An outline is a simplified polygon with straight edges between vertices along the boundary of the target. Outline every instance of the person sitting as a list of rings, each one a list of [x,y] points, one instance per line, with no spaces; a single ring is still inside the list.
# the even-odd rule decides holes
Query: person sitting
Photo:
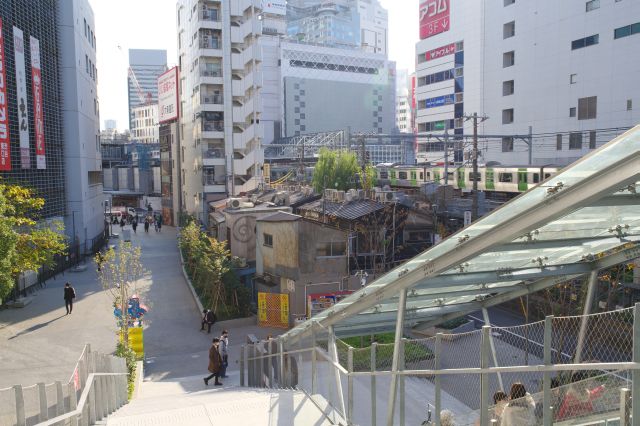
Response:
[[[215,314],[212,310],[207,309],[203,309],[203,316],[201,324],[201,327],[200,331],[203,331],[206,324],[208,326],[208,330],[207,333],[210,333],[213,325],[216,322],[217,318]]]
[[[536,424],[535,413],[535,402],[522,383],[516,382],[511,386],[509,403],[504,407],[501,418],[501,426],[532,426]]]
[[[584,371],[578,371],[573,373],[571,380],[571,384],[566,391],[563,398],[555,420],[559,421],[582,416],[592,413],[593,409],[592,401],[602,396],[605,389],[604,385],[597,386],[592,389],[589,389],[588,377]]]
[[[497,420],[497,424],[499,424],[505,407],[508,405],[509,399],[505,392],[501,391],[496,391],[493,396],[494,406],[493,415],[493,419]]]

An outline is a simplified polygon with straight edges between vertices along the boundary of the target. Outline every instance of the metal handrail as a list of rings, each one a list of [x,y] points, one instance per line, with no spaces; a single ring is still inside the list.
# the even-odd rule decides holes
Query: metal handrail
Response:
[[[61,421],[71,418],[74,416],[82,415],[85,406],[89,397],[89,394],[91,390],[93,385],[94,377],[99,376],[125,376],[129,373],[90,373],[88,377],[87,382],[79,400],[76,409],[64,414],[37,424],[36,426],[50,426],[55,424]]]

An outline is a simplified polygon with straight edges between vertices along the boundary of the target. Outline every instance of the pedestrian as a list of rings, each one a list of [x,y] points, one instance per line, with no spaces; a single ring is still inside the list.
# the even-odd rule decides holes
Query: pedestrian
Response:
[[[584,417],[592,413],[594,409],[592,402],[602,396],[605,390],[605,385],[597,385],[596,380],[590,380],[586,372],[582,371],[577,371],[572,374],[571,383],[565,393],[555,419],[557,421],[567,420],[571,418]]]
[[[219,380],[219,376],[220,370],[222,363],[222,358],[218,349],[219,345],[219,338],[213,338],[211,346],[209,350],[209,359],[208,370],[211,374],[203,379],[206,386],[207,386],[210,379],[215,377],[214,386],[220,386],[223,384]]]
[[[159,232],[161,232],[161,230],[163,219],[161,214],[159,214],[157,220],[158,233]]]
[[[152,219],[153,221],[155,231],[158,232],[158,220],[156,215],[154,215]]]
[[[212,325],[217,321],[217,317],[216,315],[213,311],[208,309],[204,309],[203,312],[203,316],[201,324],[201,328],[200,331],[204,331],[205,324],[208,325],[208,331],[206,332],[210,333]]]
[[[132,228],[134,232],[135,235],[136,232],[138,223],[137,218],[134,218],[132,222]]]
[[[65,305],[67,313],[67,315],[72,313],[73,305],[73,300],[76,296],[74,288],[71,286],[69,282],[67,282],[64,287],[64,295]]]
[[[149,218],[148,217],[146,218],[145,219],[144,225],[145,233],[147,233],[149,232]]]
[[[496,420],[496,423],[499,424],[501,420],[502,414],[509,401],[509,399],[505,392],[501,390],[495,392],[493,396],[494,405],[493,414],[493,420]]]
[[[518,382],[512,384],[510,392],[510,396],[508,404],[504,407],[500,425],[503,426],[533,426],[536,424],[535,413],[535,402],[522,383]]]
[[[223,329],[220,339],[220,351],[222,358],[222,362],[220,376],[222,378],[226,378],[226,371],[228,364],[228,331]]]
[[[125,225],[125,223],[124,218],[123,216],[120,220],[120,224],[121,230]]]

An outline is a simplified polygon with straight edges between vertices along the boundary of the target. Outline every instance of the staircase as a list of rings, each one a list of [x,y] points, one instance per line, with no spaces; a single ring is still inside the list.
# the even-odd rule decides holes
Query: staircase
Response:
[[[204,386],[203,379],[204,375],[180,378],[168,381],[143,382],[139,389],[137,398],[111,415],[106,420],[106,425],[134,425],[138,426],[153,425],[231,425],[235,426],[308,425],[331,425],[318,407],[302,391],[288,390],[273,390],[242,387],[234,384],[239,383],[239,372],[229,372],[230,376],[224,380],[224,387]]]

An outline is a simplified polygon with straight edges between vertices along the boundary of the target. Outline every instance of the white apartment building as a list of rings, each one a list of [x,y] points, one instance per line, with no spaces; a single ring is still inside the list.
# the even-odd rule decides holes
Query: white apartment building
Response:
[[[434,2],[423,0],[422,26],[424,38],[416,44],[417,100],[416,122],[419,132],[442,133],[447,127],[449,136],[472,134],[472,121],[465,121],[464,116],[475,113],[489,117],[479,126],[479,134],[497,136],[479,139],[480,162],[496,161],[509,165],[528,164],[529,158],[528,133],[532,132],[531,163],[564,165],[576,160],[640,121],[640,2],[632,0],[547,0],[529,1],[519,0],[443,1],[439,10],[432,7]],[[442,162],[444,143],[424,138],[418,142],[417,162]],[[458,162],[465,158],[460,151],[469,151],[468,144],[450,145]]]
[[[262,53],[258,40],[262,32],[262,12],[260,0],[178,0],[177,13],[181,119],[180,126],[181,163],[178,170],[181,174],[183,206],[186,212],[197,215],[205,221],[208,216],[208,203],[255,189],[261,181],[263,156],[260,146],[263,135],[259,89],[262,83],[261,71]]]
[[[96,41],[93,11],[87,0],[71,0],[58,3],[57,17],[59,28],[59,36],[58,51],[59,55],[62,126],[64,141],[66,208],[65,225],[66,231],[72,241],[82,244],[95,238],[104,232],[104,221],[102,163],[100,146],[99,107],[97,92],[96,51]]]
[[[158,144],[159,142],[158,103],[151,103],[132,107],[132,126],[130,133],[132,141],[145,144]]]
[[[401,133],[413,133],[413,117],[411,81],[412,77],[405,68],[397,71],[396,76],[396,130]]]

